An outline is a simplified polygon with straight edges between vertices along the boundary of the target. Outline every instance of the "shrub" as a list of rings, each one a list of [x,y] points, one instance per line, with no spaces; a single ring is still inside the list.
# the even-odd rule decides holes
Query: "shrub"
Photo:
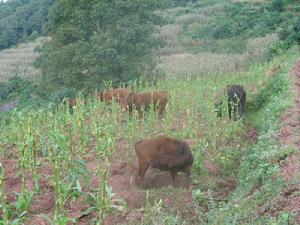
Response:
[[[33,83],[30,81],[17,76],[12,78],[11,78],[6,82],[0,82],[0,102],[6,101],[14,97],[19,96],[27,97],[28,98],[30,91],[35,87]]]
[[[263,62],[267,60],[268,58],[268,53],[269,49],[271,46],[279,41],[278,35],[276,34],[270,34],[263,37],[256,38],[250,39],[248,40],[246,52],[246,58],[249,64],[250,63],[254,63]]]

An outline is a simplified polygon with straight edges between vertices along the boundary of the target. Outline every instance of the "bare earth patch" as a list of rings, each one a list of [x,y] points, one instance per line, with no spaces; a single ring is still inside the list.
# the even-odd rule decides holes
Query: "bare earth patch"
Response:
[[[279,133],[278,138],[282,145],[290,145],[296,148],[294,153],[288,157],[285,164],[282,169],[283,174],[289,184],[287,188],[283,193],[284,201],[282,209],[290,211],[296,214],[295,218],[297,223],[300,223],[300,99],[300,60],[298,60],[290,74],[294,76],[294,83],[296,98],[296,100],[293,108],[285,115],[282,118],[284,124]]]

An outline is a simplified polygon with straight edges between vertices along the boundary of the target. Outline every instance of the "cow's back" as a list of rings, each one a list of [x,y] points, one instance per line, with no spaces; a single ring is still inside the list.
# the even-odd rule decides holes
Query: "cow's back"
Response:
[[[236,99],[236,97],[240,99],[242,99],[245,95],[245,91],[243,87],[244,86],[238,85],[228,85],[227,88],[227,94],[229,99],[232,100]]]
[[[129,89],[125,88],[118,88],[116,89],[110,89],[102,91],[97,93],[97,97],[100,98],[101,101],[110,102],[114,99],[113,98],[117,100],[118,101],[122,98],[126,98],[129,94]]]
[[[163,156],[174,156],[180,143],[178,140],[163,135],[155,138],[141,140],[135,144],[135,151],[139,158],[139,155],[149,155],[150,158],[155,158]]]

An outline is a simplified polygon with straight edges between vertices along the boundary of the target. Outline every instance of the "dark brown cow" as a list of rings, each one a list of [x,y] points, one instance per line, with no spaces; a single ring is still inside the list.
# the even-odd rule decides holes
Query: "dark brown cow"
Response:
[[[182,171],[186,173],[186,178],[189,185],[190,170],[193,163],[193,157],[190,148],[186,142],[182,141],[166,136],[159,136],[159,137],[138,141],[135,145],[135,151],[139,163],[139,167],[138,172],[135,176],[135,181],[138,186],[149,167],[170,171],[172,178],[174,186],[176,186],[176,182],[177,172]]]
[[[228,106],[229,118],[230,119],[233,117],[234,120],[243,116],[245,110],[246,94],[245,90],[244,90],[243,86],[239,85],[227,85]]]
[[[154,106],[154,110],[158,110],[159,117],[160,116],[162,116],[165,110],[168,100],[168,92],[164,91],[153,91],[151,92],[133,93],[133,92],[129,94],[126,98],[121,100],[120,103],[121,107],[123,111],[128,110],[130,114],[131,114],[134,108],[138,111],[140,118],[142,115],[142,111],[144,110],[145,111],[149,110],[149,109],[152,103]]]
[[[118,88],[116,89],[110,89],[102,91],[97,93],[97,98],[101,100],[102,101],[106,102],[111,103],[114,98],[117,102],[120,102],[120,100],[128,96],[129,94],[129,89],[125,88]]]

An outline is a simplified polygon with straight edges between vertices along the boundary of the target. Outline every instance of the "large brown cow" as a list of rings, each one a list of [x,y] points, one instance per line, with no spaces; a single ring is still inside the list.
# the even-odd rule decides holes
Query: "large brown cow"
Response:
[[[193,163],[193,157],[190,148],[186,142],[182,141],[163,135],[155,138],[147,139],[139,141],[135,144],[135,152],[137,156],[139,167],[137,174],[135,174],[135,182],[138,186],[141,180],[145,175],[146,172],[149,167],[170,171],[175,188],[176,182],[177,172],[182,171],[186,173],[187,182],[189,185],[190,170]]]
[[[120,102],[120,100],[128,96],[129,94],[129,89],[125,88],[118,88],[116,89],[110,89],[98,92],[97,93],[97,98],[101,100],[102,101],[106,102],[111,103],[114,98],[117,102]]]
[[[169,97],[168,92],[164,91],[151,91],[153,92],[148,92],[136,93],[132,92],[125,98],[120,101],[121,109],[122,107],[123,111],[128,110],[130,114],[131,114],[134,108],[138,111],[140,117],[142,117],[142,111],[148,111],[152,103],[154,107],[154,110],[158,110],[159,117],[160,116],[162,116],[165,110],[168,100]]]

